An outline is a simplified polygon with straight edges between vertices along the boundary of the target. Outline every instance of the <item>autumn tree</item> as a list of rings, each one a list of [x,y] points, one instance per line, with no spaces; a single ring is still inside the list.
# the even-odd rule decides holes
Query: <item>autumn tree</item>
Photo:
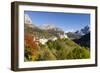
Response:
[[[28,60],[34,60],[36,57],[37,49],[38,49],[36,41],[33,39],[36,38],[29,33],[24,33],[24,41],[25,53],[25,59]]]

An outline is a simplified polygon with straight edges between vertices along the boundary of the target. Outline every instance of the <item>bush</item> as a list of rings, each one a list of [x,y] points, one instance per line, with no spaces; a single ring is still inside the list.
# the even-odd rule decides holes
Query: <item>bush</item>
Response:
[[[84,48],[77,48],[73,49],[67,56],[67,59],[85,59],[90,58],[90,54],[89,51]]]
[[[56,58],[54,54],[52,52],[48,47],[47,45],[41,45],[40,43],[39,47],[40,45],[40,49],[38,54],[37,61],[50,60],[56,60]]]
[[[33,39],[34,37],[29,33],[25,33],[24,36],[24,45],[25,51],[24,55],[25,57],[25,61],[34,61],[36,59],[38,47],[36,43]]]

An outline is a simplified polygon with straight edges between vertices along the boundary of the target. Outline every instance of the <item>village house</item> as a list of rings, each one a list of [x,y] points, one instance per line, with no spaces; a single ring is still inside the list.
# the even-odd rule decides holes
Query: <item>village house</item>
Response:
[[[68,38],[66,34],[64,33],[65,34],[60,34],[59,32],[59,37],[60,39],[67,38]]]
[[[33,38],[33,42],[34,40],[37,45],[38,45],[39,39],[38,41],[39,38],[35,36]]]
[[[48,39],[44,38],[40,39],[39,38],[39,42],[43,45],[47,44],[45,43],[48,42]]]
[[[40,43],[43,45],[45,45],[49,40],[54,41],[58,39],[57,37],[53,37],[46,39],[48,38],[43,37],[39,38],[35,36],[33,39],[33,41],[35,41],[37,45]],[[68,38],[66,34],[59,34],[59,38],[61,39],[66,38]]]

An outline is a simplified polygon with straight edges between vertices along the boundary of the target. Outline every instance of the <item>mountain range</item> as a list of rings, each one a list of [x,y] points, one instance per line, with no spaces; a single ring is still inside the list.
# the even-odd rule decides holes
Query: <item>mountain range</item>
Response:
[[[90,28],[89,25],[87,25],[84,27],[79,30],[78,30],[74,32],[78,35],[82,35],[80,36],[88,34],[90,32]]]
[[[87,40],[90,40],[88,35],[91,35],[89,34],[83,34],[85,35],[81,34],[83,35],[78,34],[78,32],[70,32],[66,33],[61,29],[56,26],[55,26],[51,24],[46,24],[39,26],[35,25],[29,17],[30,16],[25,16],[24,29],[24,40],[25,44],[24,42],[25,55],[24,53],[25,58],[24,58],[25,60],[23,61],[38,61],[53,60],[59,60],[74,59],[85,59],[90,58],[90,53],[88,49],[86,49],[88,48],[83,46],[86,46],[82,44],[85,44]],[[34,41],[34,37],[38,37],[38,39],[42,39],[44,38],[49,39],[47,38],[57,37],[57,39],[55,41],[49,40],[44,44],[42,44],[38,41],[37,40],[36,38]],[[59,38],[59,34],[62,35],[68,35],[68,38]],[[87,45],[89,45],[88,43],[90,42],[87,42]],[[83,32],[83,29],[82,30]]]
[[[29,18],[30,17],[25,15],[25,20],[24,18],[25,22],[23,23],[25,23],[24,27],[25,31],[31,32],[33,34],[38,36],[39,38],[41,34],[42,37],[42,34],[45,38],[54,37],[58,37],[60,33],[61,34],[64,34],[64,31],[61,29],[51,24],[44,24],[40,26],[38,26],[32,23],[29,22],[33,21]],[[28,21],[28,22],[27,23],[27,21]]]
[[[86,33],[88,34],[82,36],[82,37],[78,39],[74,39],[73,41],[82,46],[88,47],[90,50],[90,33]]]
[[[64,34],[64,33],[71,39],[78,39],[82,36],[88,34],[90,31],[90,27],[87,25],[81,29],[74,32],[70,32],[70,31],[66,33],[63,31],[64,30],[52,24],[45,24],[38,26],[31,22],[33,21],[31,19],[26,13],[24,17],[25,18],[24,21],[25,19],[25,24],[27,24],[29,25],[28,26],[35,29],[35,28],[39,30],[48,32],[50,34],[54,34],[52,35],[58,36],[59,32],[60,34]],[[26,25],[26,26],[27,26],[27,25]]]
[[[70,31],[66,33],[70,39],[78,39],[87,34],[90,33],[90,28],[87,24],[85,27],[81,28],[81,29],[74,32],[70,32]]]

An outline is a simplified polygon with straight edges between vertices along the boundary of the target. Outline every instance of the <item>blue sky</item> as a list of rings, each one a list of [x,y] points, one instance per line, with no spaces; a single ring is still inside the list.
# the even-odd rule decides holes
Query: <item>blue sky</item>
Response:
[[[28,14],[31,19],[33,23],[34,24],[38,26],[45,24],[52,24],[64,30],[65,32],[72,31],[72,32],[80,29],[87,25],[90,25],[90,14],[84,14],[80,13],[82,14],[76,13],[68,13],[54,12],[46,12],[32,11],[26,11],[23,13]]]

